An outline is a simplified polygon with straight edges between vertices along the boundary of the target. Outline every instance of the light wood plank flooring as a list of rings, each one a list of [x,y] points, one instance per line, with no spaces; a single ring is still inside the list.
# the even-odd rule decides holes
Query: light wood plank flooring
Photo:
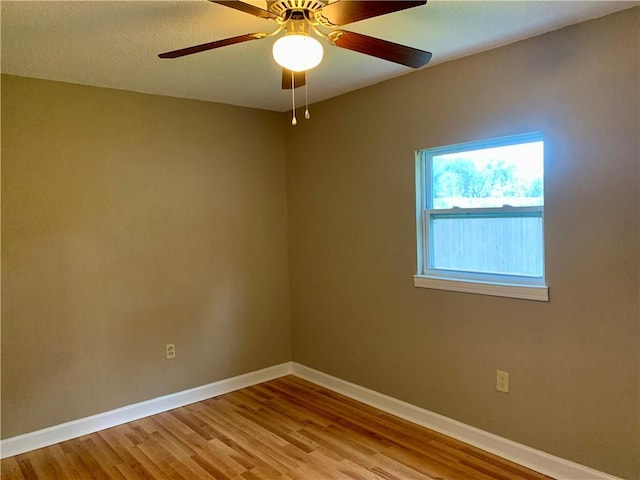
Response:
[[[385,413],[293,376],[287,376],[275,380],[10,458],[1,461],[1,480],[62,479],[195,479],[240,480],[281,479],[322,480],[326,479],[367,480],[540,480],[549,478],[450,438]]]

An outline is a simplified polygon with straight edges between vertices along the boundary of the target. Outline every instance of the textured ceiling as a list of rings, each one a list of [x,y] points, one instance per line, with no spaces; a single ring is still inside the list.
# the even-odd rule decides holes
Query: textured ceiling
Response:
[[[270,55],[274,38],[244,43],[176,59],[158,59],[158,53],[247,33],[274,31],[276,24],[208,1],[1,1],[1,68],[3,73],[164,95],[198,99],[285,112],[291,105],[290,92],[280,90],[281,71]],[[432,0],[424,6],[351,24],[342,28],[433,52],[430,66],[637,5],[640,1],[444,1]],[[412,69],[326,44],[324,61],[308,74],[308,100],[312,103],[391,78],[411,73]],[[266,9],[265,1],[248,2]]]

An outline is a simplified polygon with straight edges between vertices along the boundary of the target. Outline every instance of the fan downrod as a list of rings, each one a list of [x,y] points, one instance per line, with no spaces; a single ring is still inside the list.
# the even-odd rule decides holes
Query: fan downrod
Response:
[[[307,11],[310,13],[309,17],[313,18],[314,14],[320,10],[330,2],[327,0],[267,0],[267,10],[272,13],[282,18],[287,18],[287,12],[296,10],[297,11]]]

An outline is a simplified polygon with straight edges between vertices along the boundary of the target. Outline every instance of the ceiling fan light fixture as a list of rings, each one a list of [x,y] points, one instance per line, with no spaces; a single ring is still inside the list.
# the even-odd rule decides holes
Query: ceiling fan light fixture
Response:
[[[323,57],[323,48],[319,41],[307,34],[288,34],[278,39],[273,46],[273,56],[276,62],[283,67],[294,72],[302,72],[316,67],[321,61]]]

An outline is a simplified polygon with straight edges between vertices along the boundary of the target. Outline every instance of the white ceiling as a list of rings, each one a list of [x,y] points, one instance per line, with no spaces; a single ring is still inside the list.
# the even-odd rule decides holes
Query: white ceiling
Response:
[[[280,90],[281,71],[271,56],[272,38],[248,42],[176,59],[158,59],[158,53],[247,33],[273,31],[277,24],[205,0],[189,1],[1,1],[1,69],[3,73],[156,94],[205,100],[278,111],[290,110],[291,92]],[[433,52],[430,66],[637,5],[640,1],[454,1],[430,0],[427,5],[347,25],[342,28]],[[412,72],[409,68],[326,44],[323,63],[308,73],[308,92],[310,104],[369,85]],[[265,1],[252,1],[254,5],[266,8]]]

